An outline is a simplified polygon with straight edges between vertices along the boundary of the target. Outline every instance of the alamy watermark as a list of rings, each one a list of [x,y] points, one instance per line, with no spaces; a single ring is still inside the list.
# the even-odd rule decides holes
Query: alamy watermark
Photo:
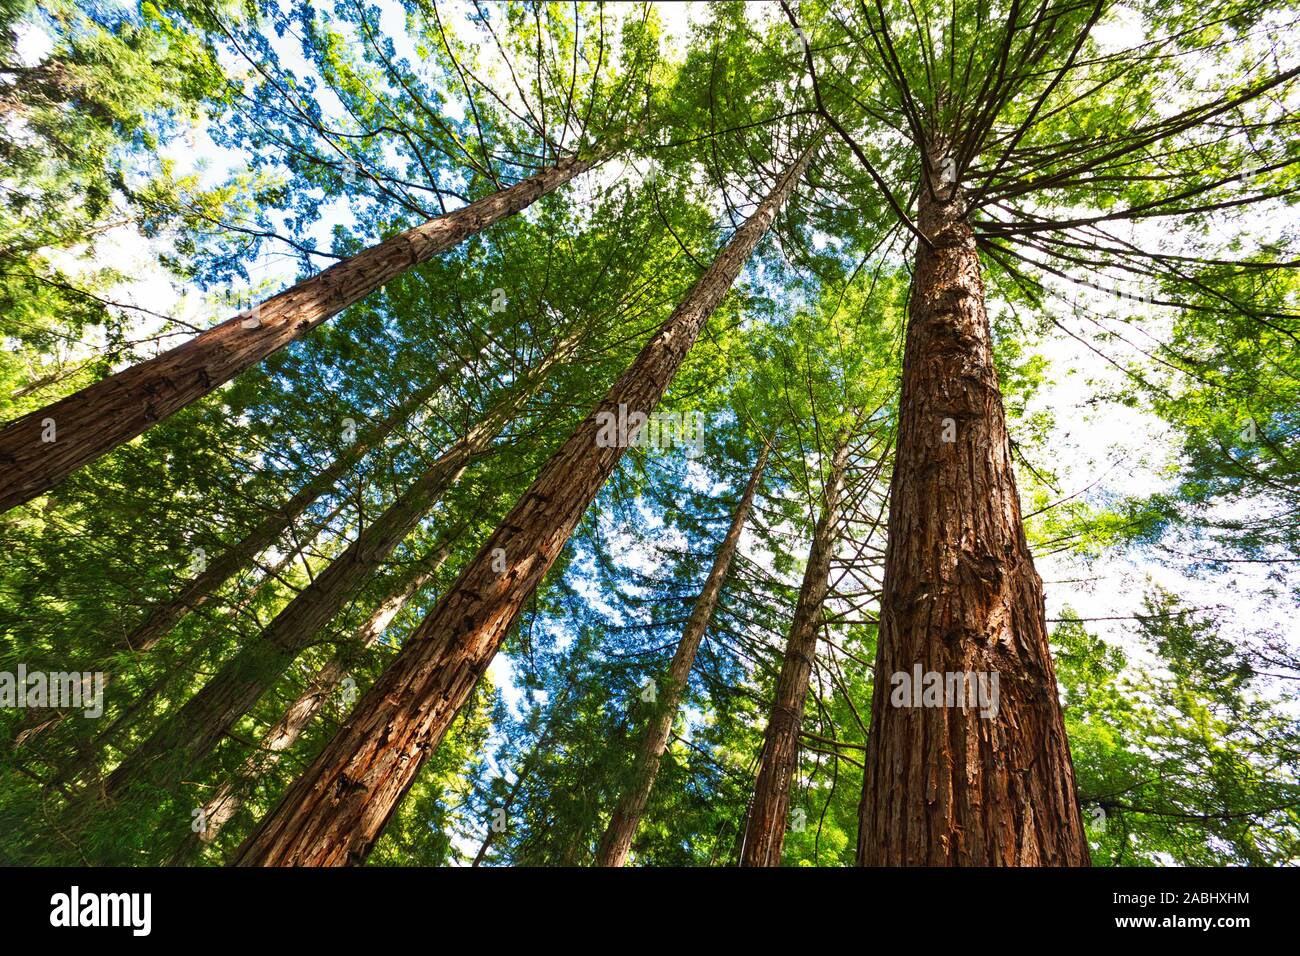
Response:
[[[620,448],[637,447],[660,449],[685,446],[689,457],[697,457],[703,450],[706,415],[701,413],[654,412],[648,415],[640,411],[629,411],[626,403],[620,403],[615,411],[607,410],[598,412],[596,416],[597,431],[596,445],[603,448],[616,447]]]
[[[135,937],[151,935],[151,894],[147,892],[115,893],[82,892],[76,884],[66,893],[56,893],[51,898],[50,926],[62,928],[93,927],[129,927]]]
[[[916,663],[911,672],[903,671],[893,673],[889,679],[892,688],[890,700],[892,706],[899,708],[932,707],[960,707],[964,710],[977,709],[982,718],[991,719],[996,717],[999,709],[999,672],[966,671],[944,672],[931,671],[923,672],[921,663]]]
[[[28,671],[25,664],[19,663],[16,672],[0,671],[0,708],[20,709],[52,708],[82,710],[86,718],[99,718],[103,713],[103,697],[105,678],[104,672],[60,672]]]

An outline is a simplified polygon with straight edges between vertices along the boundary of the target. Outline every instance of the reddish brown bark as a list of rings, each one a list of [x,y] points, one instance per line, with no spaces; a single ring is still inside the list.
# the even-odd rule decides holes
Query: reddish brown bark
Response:
[[[608,150],[587,158],[570,157],[499,192],[392,237],[266,300],[252,313],[241,313],[159,356],[130,367],[50,405],[15,420],[0,431],[0,513],[44,493],[74,471],[156,424],[306,333],[397,276],[530,205],[607,156]],[[54,441],[43,441],[47,419],[55,423]]]
[[[715,609],[768,459],[769,448],[764,446],[734,513],[728,530],[715,555],[709,574],[688,618],[652,715],[643,734],[634,760],[632,778],[621,794],[597,850],[596,866],[620,867],[625,863],[669,741],[678,706],[687,686],[696,653]]]
[[[822,623],[822,613],[829,586],[830,568],[841,519],[841,505],[849,445],[847,434],[840,440],[831,461],[822,494],[822,503],[788,637],[782,670],[776,686],[741,850],[741,866],[780,866],[792,782],[799,755],[799,735]]]
[[[365,696],[347,723],[239,850],[235,865],[343,865],[363,862],[429,753],[436,748],[494,655],[527,598],[555,560],[575,526],[626,449],[597,445],[598,413],[615,411],[619,405],[647,414],[656,407],[702,327],[728,290],[801,176],[811,154],[811,148],[783,173],[774,189],[736,233],[620,379],[541,470],[532,485],[408,641],[391,666]]]
[[[375,570],[387,559],[442,495],[491,444],[494,439],[546,379],[552,368],[571,351],[576,339],[570,338],[544,359],[486,417],[442,454],[388,509],[367,528],[274,618],[258,637],[239,650],[182,708],[170,717],[111,773],[101,792],[113,799],[140,782],[170,788],[183,773],[213,750],[234,725],[259,700]]]
[[[1089,860],[1048,640],[1042,587],[1025,537],[987,317],[979,259],[960,193],[942,180],[942,160],[936,152],[930,167],[941,196],[922,188],[918,226],[933,246],[918,248],[905,351],[896,460],[893,473],[875,683],[860,819],[858,862],[863,865],[1086,865]],[[893,675],[912,672],[917,663],[923,672],[998,674],[998,707],[991,718],[972,706],[892,706]]]

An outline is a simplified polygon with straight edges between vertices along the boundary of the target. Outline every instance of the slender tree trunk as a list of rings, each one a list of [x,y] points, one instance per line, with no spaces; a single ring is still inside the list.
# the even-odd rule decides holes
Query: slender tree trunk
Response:
[[[490,822],[484,838],[471,864],[472,869],[480,866],[498,835],[498,831]],[[529,774],[525,772],[520,772],[502,804],[501,808],[506,815],[522,790],[528,778]],[[527,771],[532,769],[530,765],[526,765],[523,769]],[[557,716],[553,714],[552,719]]]
[[[620,867],[626,862],[638,824],[645,808],[668,744],[678,707],[686,689],[696,653],[711,620],[767,462],[769,450],[765,445],[759,456],[743,494],[734,512],[730,526],[717,552],[702,591],[693,607],[670,665],[668,677],[640,742],[634,761],[631,780],[622,793],[597,849],[596,866]]]
[[[234,575],[263,551],[275,543],[309,506],[333,488],[363,457],[380,444],[436,392],[447,376],[441,374],[434,381],[414,392],[387,416],[369,428],[326,468],[304,485],[290,498],[272,511],[239,542],[219,556],[175,595],[154,605],[142,622],[124,639],[128,648],[137,652],[148,651],[188,613],[202,606]]]
[[[777,683],[747,821],[741,855],[741,866],[780,866],[792,781],[799,756],[799,735],[822,623],[823,606],[828,592],[830,567],[841,518],[841,503],[850,439],[846,433],[836,448],[822,494],[822,508],[815,527],[809,555],[788,637],[782,670]]]
[[[108,725],[84,745],[74,745],[72,754],[66,758],[56,760],[55,772],[46,785],[56,787],[77,783],[78,779],[97,770],[101,751],[130,730],[158,696],[165,692],[178,678],[186,673],[189,663],[201,653],[201,648],[193,648],[185,657],[165,668],[165,672],[123,710],[118,713]],[[242,599],[228,608],[229,615],[237,615],[256,599],[257,594],[289,564],[297,559],[303,551],[335,518],[343,507],[340,503],[325,517],[313,525],[308,534],[265,571],[263,578],[255,584]],[[55,716],[42,724],[20,733],[14,743],[15,750],[38,734],[57,726],[76,711],[67,709],[56,712]],[[113,683],[114,674],[106,671],[103,676],[104,691]]]
[[[570,676],[561,695],[557,698],[548,718],[545,730],[529,753],[516,777],[515,781],[500,808],[507,819],[509,812],[536,766],[538,757],[544,752],[559,725],[559,720],[564,712],[563,707],[574,687],[574,677]],[[501,833],[490,824],[470,866],[475,868],[480,866],[497,837]]]
[[[922,188],[918,226],[933,246],[918,248],[909,313],[896,459],[893,474],[874,691],[860,818],[858,861],[861,865],[1087,865],[1089,858],[1049,646],[1042,588],[1025,537],[985,307],[985,294],[975,240],[965,215],[964,200],[945,177],[942,152],[936,149],[927,159],[939,195]],[[968,692],[943,706],[918,706],[901,674],[911,678],[918,666],[921,673],[984,675],[986,690],[997,676],[997,708],[972,706]]]
[[[50,405],[23,416],[0,430],[0,513],[40,495],[77,470],[213,390],[417,264],[422,263],[526,207],[608,156],[608,147],[586,158],[570,157],[510,187],[384,241],[305,280],[159,356],[130,367]]]
[[[175,784],[178,773],[198,762],[213,750],[230,729],[261,698],[345,603],[406,537],[441,496],[490,445],[504,427],[547,378],[554,365],[571,350],[574,340],[569,338],[545,359],[477,424],[445,452],[383,514],[366,529],[275,617],[259,636],[236,653],[206,685],[110,774],[103,788],[104,795],[114,799],[139,782],[169,788]]]
[[[224,782],[202,808],[205,827],[197,834],[198,840],[188,839],[186,845],[172,862],[179,863],[191,857],[201,844],[211,844],[239,809],[259,777],[278,762],[283,754],[295,744],[329,699],[337,693],[347,677],[350,663],[357,651],[371,648],[409,601],[432,581],[451,553],[457,534],[448,534],[422,562],[423,567],[401,584],[383,600],[367,620],[359,627],[346,648],[342,648],[313,675],[306,687],[264,736],[257,750],[251,754],[233,778]]]
[[[368,692],[341,730],[239,850],[235,865],[343,865],[363,862],[429,753],[436,748],[493,657],[525,601],[554,562],[573,529],[623,454],[622,442],[598,442],[598,414],[649,413],[655,408],[708,317],[719,304],[797,183],[813,151],[811,146],[781,177],[773,191],[741,227],[625,373],[547,463],[529,489],[410,638],[387,671]]]

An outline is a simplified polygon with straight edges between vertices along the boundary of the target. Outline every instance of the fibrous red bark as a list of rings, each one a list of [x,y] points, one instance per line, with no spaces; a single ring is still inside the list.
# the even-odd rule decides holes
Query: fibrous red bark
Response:
[[[609,155],[608,148],[588,157],[571,156],[503,190],[394,236],[301,282],[153,359],[138,363],[50,405],[23,416],[0,430],[0,513],[48,491],[68,475],[207,394],[417,264],[424,262],[526,207]]]
[[[988,323],[979,258],[960,190],[945,174],[944,152],[938,147],[928,158],[934,190],[922,187],[918,228],[929,241],[918,248],[909,313],[896,458],[893,474],[872,713],[860,814],[858,860],[861,865],[1087,865],[1089,859],[1048,640],[1042,587],[1025,537]],[[893,705],[896,675],[914,673],[918,664],[922,673],[997,675],[997,707]]]

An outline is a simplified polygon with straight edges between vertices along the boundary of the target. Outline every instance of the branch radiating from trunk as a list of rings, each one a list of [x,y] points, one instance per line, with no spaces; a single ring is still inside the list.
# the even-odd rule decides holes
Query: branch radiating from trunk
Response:
[[[277,542],[291,525],[317,500],[328,493],[355,465],[432,396],[446,376],[440,376],[438,381],[414,392],[383,419],[369,428],[325,468],[269,514],[235,545],[223,552],[173,596],[157,603],[147,613],[143,620],[125,639],[126,648],[137,653],[148,651],[186,615],[207,603],[221,587],[258,555]]]
[[[802,175],[814,149],[810,146],[781,176],[773,190],[735,234],[618,381],[543,468],[534,482],[408,641],[390,667],[372,687],[339,732],[241,847],[234,865],[342,865],[363,863],[428,755],[437,747],[495,654],[528,597],[552,565],[580,519],[626,450],[619,443],[597,442],[599,413],[616,414],[620,408],[649,415],[662,397],[709,316],[721,302]]]

